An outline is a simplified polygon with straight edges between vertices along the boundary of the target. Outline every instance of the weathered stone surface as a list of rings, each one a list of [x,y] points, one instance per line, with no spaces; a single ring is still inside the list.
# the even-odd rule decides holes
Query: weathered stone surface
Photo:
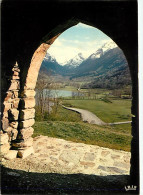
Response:
[[[31,61],[30,68],[29,68],[26,80],[25,89],[33,89],[35,88],[38,75],[40,67],[41,67],[41,64],[46,53],[48,48],[50,47],[50,45],[43,43],[42,43],[35,52],[33,56]]]
[[[35,116],[35,110],[33,107],[32,109],[28,109],[22,110],[20,112],[20,119],[22,120],[33,119]]]
[[[105,157],[109,154],[111,153],[108,151],[103,151],[100,153],[102,154],[100,155]]]
[[[13,90],[14,98],[18,98],[18,90],[15,90],[14,92]]]
[[[33,138],[29,137],[31,138],[28,138],[28,139],[21,142],[16,142],[18,141],[12,142],[12,146],[15,147],[20,148],[29,147],[33,145]]]
[[[19,70],[18,66],[14,66],[12,70],[12,71],[16,72],[20,72],[20,68]]]
[[[17,139],[16,138],[18,133],[17,129],[14,128],[9,126],[6,130],[8,135],[8,139],[9,141]]]
[[[34,131],[35,130],[31,127],[25,129],[21,129],[18,135],[18,139],[26,139],[32,136],[32,135]]]
[[[24,91],[21,96],[26,98],[33,97],[35,96],[36,92],[33,90],[24,90]]]
[[[6,96],[5,101],[7,101],[12,98],[13,98],[13,94],[12,91],[8,91]]]
[[[5,132],[6,130],[9,126],[9,120],[7,118],[3,118],[2,121],[2,128]]]
[[[12,103],[6,102],[4,102],[4,110],[5,112],[12,108]]]
[[[8,152],[10,148],[10,144],[8,143],[6,144],[4,144],[0,146],[1,150],[1,154],[4,154]]]
[[[3,133],[5,134],[1,134],[0,137],[0,141],[2,145],[4,144],[8,144],[8,138],[9,140],[8,135],[7,133]]]
[[[20,89],[20,86],[19,81],[15,80],[13,80],[11,81],[11,85],[9,89],[10,90],[15,90]]]
[[[74,164],[78,163],[82,155],[79,151],[71,151],[69,152],[68,150],[64,150],[60,156],[59,159],[63,161],[67,162],[76,163]]]
[[[18,75],[13,75],[12,78],[14,80],[19,80],[20,79]]]
[[[110,167],[102,166],[98,166],[98,169],[100,169],[104,171],[114,173],[125,174],[127,171],[120,169],[116,167]]]
[[[20,123],[20,127],[21,129],[30,127],[34,125],[35,121],[34,119],[28,119],[30,120],[21,121]]]
[[[4,161],[3,163],[10,166],[10,168],[22,169],[29,170],[29,166],[26,165],[29,163],[31,164],[30,168],[33,172],[37,171],[42,172],[54,172],[68,174],[72,174],[76,173],[100,175],[104,176],[111,175],[129,175],[130,168],[125,169],[113,165],[116,160],[117,159],[113,160],[110,155],[113,154],[117,154],[122,157],[119,161],[124,162],[124,157],[129,158],[131,153],[127,152],[114,150],[97,146],[89,145],[81,143],[76,143],[68,141],[61,139],[53,138],[45,136],[38,136],[34,138],[33,145],[35,153],[31,155],[24,161],[19,161],[18,159],[14,159],[9,161]],[[90,153],[92,147],[92,153],[96,153],[96,157],[94,161],[89,161],[83,160],[86,153]],[[102,156],[101,153],[103,151],[109,151],[110,153],[107,158]],[[22,148],[16,148],[20,151],[24,153],[24,149],[28,150],[28,147]],[[24,154],[27,156],[32,153],[30,152]],[[102,158],[106,160],[106,163],[101,160]],[[129,163],[126,164],[130,166]],[[22,153],[21,156],[22,158]]]
[[[13,121],[18,120],[19,111],[16,109],[10,109],[8,112],[8,116],[9,120],[13,120],[11,121],[15,120]]]
[[[21,104],[22,108],[25,108],[23,109],[28,108],[33,108],[35,105],[35,98],[23,98],[25,99],[21,100]]]
[[[95,166],[95,163],[91,162],[87,162],[81,161],[80,164],[86,166],[87,167],[91,167]]]
[[[15,98],[12,102],[13,103],[13,107],[16,108],[18,108],[20,99],[19,98]]]
[[[25,158],[31,154],[35,153],[34,152],[33,146],[26,148],[23,150],[19,150],[18,153],[18,157],[23,158]]]
[[[14,71],[13,75],[15,76],[19,76],[19,72],[15,71]]]
[[[11,140],[15,140],[17,136],[18,132],[17,129],[12,129],[11,134]]]
[[[16,158],[17,156],[18,151],[14,150],[9,150],[8,152],[4,157],[5,159],[10,160]]]
[[[113,166],[116,166],[121,168],[128,169],[129,167],[130,166],[126,163],[119,161],[121,162],[114,162]]]
[[[111,158],[114,159],[119,159],[120,157],[120,155],[115,154],[111,154]]]
[[[84,157],[84,160],[89,161],[94,161],[95,159],[95,154],[93,153],[86,153]]]
[[[17,129],[18,125],[18,122],[12,122],[8,124],[13,128]]]

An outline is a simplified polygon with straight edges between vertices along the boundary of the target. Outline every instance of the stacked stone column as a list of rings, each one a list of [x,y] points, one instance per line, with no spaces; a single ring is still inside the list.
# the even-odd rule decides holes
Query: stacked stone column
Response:
[[[33,140],[32,136],[34,129],[32,128],[32,124],[33,126],[35,122],[34,118],[35,116],[35,110],[34,108],[35,104],[35,100],[34,95],[35,97],[35,91],[33,90],[25,90],[21,95],[20,106],[19,117],[19,121],[18,134],[17,138],[12,144],[13,147],[18,149],[18,157],[23,158],[27,157],[29,155],[34,152],[33,147]]]
[[[8,153],[10,148],[11,148],[11,141],[15,140],[17,136],[18,132],[17,127],[18,129],[18,123],[19,109],[18,111],[19,103],[20,99],[19,98],[20,81],[19,74],[20,70],[17,63],[16,63],[12,69],[13,73],[11,80],[11,84],[9,89],[8,89],[6,97],[3,104],[4,104],[4,108],[2,122],[1,141],[1,153],[4,154]],[[13,151],[10,152],[14,155],[11,156],[12,159],[12,156],[15,157],[17,156],[17,151],[13,152]]]

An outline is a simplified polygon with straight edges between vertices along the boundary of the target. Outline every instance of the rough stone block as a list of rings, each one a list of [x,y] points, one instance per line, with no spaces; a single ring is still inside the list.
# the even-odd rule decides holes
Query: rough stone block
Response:
[[[26,139],[32,136],[32,135],[34,131],[35,130],[31,127],[25,129],[21,129],[18,135],[18,139]]]
[[[3,118],[2,121],[2,128],[5,132],[6,130],[9,126],[9,120],[7,118]]]
[[[35,109],[33,108],[31,109],[26,109],[21,111],[20,114],[20,119],[22,120],[33,119],[35,116]]]
[[[12,134],[11,139],[11,140],[15,140],[17,136],[18,132],[17,129],[12,129],[11,134]]]
[[[14,119],[14,121],[17,120],[18,120],[19,111],[16,109],[10,109],[8,112],[8,116],[9,120],[13,121]]]
[[[17,129],[18,125],[18,122],[13,122],[9,123],[10,127],[15,128],[13,129]]]
[[[3,154],[8,153],[8,152],[10,148],[10,144],[8,143],[9,144],[4,144],[0,146],[1,150],[1,154]]]
[[[22,100],[21,101],[22,108],[33,108],[35,105],[35,98],[25,98]]]
[[[94,161],[95,159],[95,154],[93,153],[86,153],[84,157],[84,160],[87,161]]]
[[[20,123],[20,127],[21,129],[30,127],[34,125],[35,121],[34,119],[28,119],[30,120],[21,121]]]
[[[17,98],[12,101],[13,105],[13,107],[17,109],[18,108],[20,99],[18,98]]]
[[[31,138],[29,138],[26,140],[19,142],[16,141],[12,142],[12,146],[18,148],[20,148],[29,147],[33,145],[33,138],[29,137]]]
[[[14,98],[18,98],[18,90],[15,90],[14,92],[13,90]]]
[[[5,134],[1,134],[0,137],[0,141],[2,145],[4,144],[8,144],[8,138],[9,140],[8,135],[7,133],[3,133]]]
[[[36,93],[34,90],[24,90],[23,95],[22,93],[22,97],[27,97],[25,98],[34,97]]]
[[[13,75],[12,78],[14,80],[19,80],[20,79],[18,75]]]
[[[5,134],[1,134],[0,139],[1,144],[3,145],[4,144],[8,144],[8,138],[9,140],[8,135],[7,133],[3,133]]]
[[[19,72],[15,71],[14,71],[13,75],[15,76],[19,76]]]
[[[16,138],[18,133],[17,129],[11,128],[13,127],[8,127],[6,130],[8,135],[8,139],[9,141],[17,139]]]
[[[19,81],[15,80],[13,80],[11,81],[11,85],[9,89],[10,90],[15,90],[20,89],[20,86]]]
[[[4,110],[5,112],[12,108],[12,103],[8,102],[4,102]]]
[[[9,99],[13,98],[13,93],[10,91],[8,91],[6,97],[4,101],[8,101]]]
[[[14,150],[9,150],[8,152],[4,157],[5,159],[10,160],[16,158],[17,156],[18,151]]]
[[[31,154],[35,153],[34,152],[33,146],[26,148],[23,150],[19,150],[18,153],[18,157],[23,158],[25,158]]]

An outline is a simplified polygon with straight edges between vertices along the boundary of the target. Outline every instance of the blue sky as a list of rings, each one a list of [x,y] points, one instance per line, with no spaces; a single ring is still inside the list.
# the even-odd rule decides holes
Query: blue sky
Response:
[[[78,53],[82,53],[84,57],[88,57],[91,54],[95,52],[99,48],[106,42],[111,41],[111,40],[108,36],[98,29],[84,24],[83,23],[79,23],[78,25],[72,27],[65,31],[59,36],[48,50],[48,54],[49,53],[55,57],[59,63],[63,63],[68,60],[72,58],[78,54]]]

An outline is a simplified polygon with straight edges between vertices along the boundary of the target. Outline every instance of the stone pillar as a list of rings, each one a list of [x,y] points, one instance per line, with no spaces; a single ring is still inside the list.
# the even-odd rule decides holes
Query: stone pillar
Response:
[[[1,141],[1,150],[2,154],[3,154],[7,153],[11,146],[10,145],[11,141],[16,139],[18,132],[17,127],[18,129],[18,123],[19,109],[18,111],[19,103],[20,99],[19,98],[20,80],[19,75],[20,70],[17,63],[16,63],[12,69],[13,73],[11,80],[11,84],[9,89],[8,89],[6,97],[3,104],[4,104],[4,108],[2,122]],[[17,153],[15,152],[16,153],[11,152],[14,154],[13,157],[16,157]]]
[[[43,59],[44,58],[48,48],[51,46],[47,44],[42,43],[40,46],[35,52],[32,58],[31,62],[26,79],[26,83],[24,83],[24,88],[20,95],[21,99],[20,98],[19,113],[19,120],[18,131],[18,135],[16,140],[12,141],[12,147],[16,149],[18,149],[18,157],[23,158],[27,157],[29,155],[34,152],[33,147],[33,140],[32,136],[34,129],[31,127],[33,126],[35,122],[34,117],[35,119],[35,108],[34,110],[35,104],[35,88],[39,71],[40,68],[42,63]]]
[[[35,122],[34,118],[35,116],[35,110],[34,108],[35,104],[35,100],[34,95],[35,97],[35,91],[33,90],[25,90],[21,95],[22,97],[20,101],[20,105],[19,122],[19,130],[17,138],[17,140],[13,141],[12,144],[13,147],[18,149],[18,157],[23,158],[27,157],[29,155],[34,152],[33,147],[33,140],[32,136],[34,129],[32,128],[32,124],[33,126]]]

